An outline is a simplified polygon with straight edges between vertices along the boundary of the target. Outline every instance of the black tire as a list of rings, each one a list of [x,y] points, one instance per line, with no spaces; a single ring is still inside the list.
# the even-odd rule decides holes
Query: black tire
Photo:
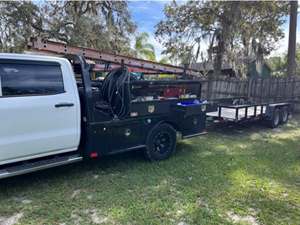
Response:
[[[163,160],[168,158],[175,152],[176,146],[176,131],[171,125],[165,124],[160,124],[152,129],[148,135],[146,143],[145,155],[148,160],[152,161],[156,161]]]
[[[287,123],[289,118],[289,111],[287,107],[283,107],[280,111],[280,123],[283,124]]]
[[[280,122],[280,113],[279,109],[275,109],[272,117],[270,121],[269,120],[269,124],[271,128],[275,128],[279,126]]]

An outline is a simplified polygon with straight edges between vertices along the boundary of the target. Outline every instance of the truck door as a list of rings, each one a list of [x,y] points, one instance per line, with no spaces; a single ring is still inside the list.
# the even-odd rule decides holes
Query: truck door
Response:
[[[65,61],[42,61],[14,60],[0,59],[0,165],[13,162],[76,150],[78,146],[80,137],[80,111],[79,100],[75,81],[73,77],[71,66]]]

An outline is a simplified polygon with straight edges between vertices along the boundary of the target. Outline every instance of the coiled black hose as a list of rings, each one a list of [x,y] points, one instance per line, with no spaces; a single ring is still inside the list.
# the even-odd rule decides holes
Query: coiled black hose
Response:
[[[128,114],[130,110],[130,75],[127,69],[125,68],[118,68],[118,69],[111,71],[106,77],[103,82],[102,91],[103,100],[107,102],[110,105],[112,113],[114,116],[120,119],[125,118]]]

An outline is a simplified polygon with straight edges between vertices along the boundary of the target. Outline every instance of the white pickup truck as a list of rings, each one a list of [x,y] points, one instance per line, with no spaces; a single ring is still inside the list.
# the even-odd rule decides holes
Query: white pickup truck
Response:
[[[159,160],[168,158],[175,151],[176,141],[176,133],[180,132],[186,138],[201,134],[205,128],[205,105],[200,103],[199,95],[192,98],[176,98],[166,94],[162,97],[152,93],[152,97],[142,98],[136,95],[142,90],[144,96],[150,84],[151,94],[156,84],[149,81],[132,80],[129,73],[124,66],[110,72],[103,81],[91,79],[92,65],[87,64],[83,56],[75,56],[71,59],[37,55],[0,53],[0,178],[3,178],[42,169],[76,162],[86,158],[94,158],[105,155],[136,149],[142,149],[149,160]],[[196,81],[171,81],[166,84],[183,86],[194,85],[200,88],[200,83]],[[159,88],[167,83],[159,82]]]

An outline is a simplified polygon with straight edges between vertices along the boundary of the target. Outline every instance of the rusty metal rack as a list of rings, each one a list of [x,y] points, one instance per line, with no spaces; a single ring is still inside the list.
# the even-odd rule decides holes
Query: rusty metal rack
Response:
[[[176,66],[172,65],[159,63],[127,56],[109,53],[94,49],[81,47],[77,47],[69,46],[63,43],[39,38],[32,38],[28,44],[29,49],[35,51],[55,54],[66,55],[82,55],[87,59],[92,60],[114,64],[127,66],[133,68],[140,68],[136,71],[140,72],[144,72],[146,74],[157,74],[161,73],[178,75],[197,76],[201,76],[201,73],[199,71],[185,67]]]

